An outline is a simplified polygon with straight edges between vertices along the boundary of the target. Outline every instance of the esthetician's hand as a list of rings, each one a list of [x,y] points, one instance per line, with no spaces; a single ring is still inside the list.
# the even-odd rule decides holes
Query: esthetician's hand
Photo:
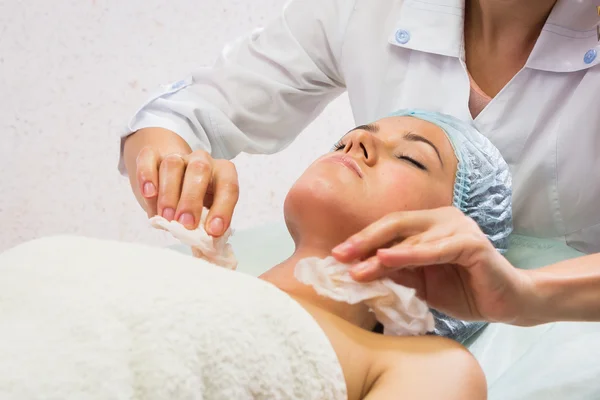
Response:
[[[213,159],[208,152],[199,150],[186,154],[170,154],[163,157],[151,146],[145,146],[140,151],[136,159],[136,171],[137,182],[146,203],[146,210],[149,217],[160,215],[169,220],[177,220],[189,229],[195,229],[198,225],[203,207],[210,208],[205,228],[208,233],[214,236],[221,236],[229,226],[235,206],[238,200],[239,194],[238,176],[234,164],[227,160]]]
[[[531,290],[531,284],[526,274],[514,268],[493,246],[474,221],[453,206],[439,209],[393,213],[381,219],[350,238],[333,250],[333,256],[341,262],[350,263],[359,260],[365,260],[354,266],[351,272],[356,281],[369,281],[386,276],[403,285],[415,288],[418,296],[427,302],[429,306],[457,318],[465,320],[483,320],[510,323],[515,323],[522,308],[526,294]]]

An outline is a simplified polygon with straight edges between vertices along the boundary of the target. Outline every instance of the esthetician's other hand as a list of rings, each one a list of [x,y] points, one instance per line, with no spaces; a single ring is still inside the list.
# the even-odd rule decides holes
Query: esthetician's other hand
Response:
[[[221,236],[229,226],[239,195],[238,175],[234,164],[227,160],[213,159],[209,153],[199,150],[188,153],[173,153],[162,156],[154,146],[143,146],[137,155],[135,161],[137,185],[143,198],[148,216],[160,215],[169,220],[177,220],[189,229],[195,229],[198,225],[203,207],[210,208],[205,228],[208,233],[214,236]]]
[[[525,272],[514,268],[493,246],[474,221],[453,206],[439,209],[392,213],[372,224],[334,249],[332,254],[338,261],[348,263],[360,260],[365,260],[352,268],[352,276],[358,281],[369,281],[386,276],[403,285],[415,288],[419,297],[426,301],[431,307],[463,320],[483,320],[519,324],[519,315],[525,305],[525,297],[530,290],[531,284]]]

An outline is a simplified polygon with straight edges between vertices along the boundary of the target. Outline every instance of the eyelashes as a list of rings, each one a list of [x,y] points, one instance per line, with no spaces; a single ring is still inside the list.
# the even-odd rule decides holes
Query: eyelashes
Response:
[[[425,165],[411,157],[404,154],[399,154],[395,156],[397,159],[406,161],[410,163],[417,168],[424,171],[428,171],[427,167]],[[332,150],[335,151],[343,150],[346,146],[345,144],[340,141],[336,142],[338,143],[335,143]]]
[[[410,157],[402,154],[398,155],[395,157],[401,160],[404,160],[412,164],[419,169],[425,171],[427,171],[427,169],[425,166],[425,165]]]
[[[332,150],[335,151],[341,150],[345,148],[346,145],[344,144],[340,141],[339,141],[335,143]]]

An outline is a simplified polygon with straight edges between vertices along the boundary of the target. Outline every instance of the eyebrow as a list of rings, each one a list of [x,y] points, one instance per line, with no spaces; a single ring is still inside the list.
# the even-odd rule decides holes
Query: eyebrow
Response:
[[[349,131],[347,134],[352,132],[356,130],[364,130],[375,134],[379,132],[379,128],[378,125],[371,123],[372,124],[362,125],[358,126]]]
[[[419,135],[412,131],[411,131],[404,134],[403,139],[414,142],[421,142],[427,144],[432,147],[436,154],[443,168],[444,164],[439,151],[437,147],[430,141],[423,136]],[[357,130],[364,130],[375,134],[379,132],[379,126],[373,123],[370,124],[358,126],[347,133]]]

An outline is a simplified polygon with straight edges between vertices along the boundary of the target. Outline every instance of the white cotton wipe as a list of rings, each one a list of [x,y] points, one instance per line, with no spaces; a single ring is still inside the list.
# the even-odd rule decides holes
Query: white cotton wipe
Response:
[[[193,230],[188,229],[177,221],[169,221],[159,215],[149,219],[151,225],[156,228],[165,230],[172,234],[178,240],[191,247],[193,255],[198,258],[201,258],[216,265],[230,269],[235,270],[237,266],[237,261],[231,246],[227,241],[232,234],[231,228],[228,228],[221,237],[214,237],[208,234],[204,228],[205,223],[208,213],[208,209],[204,208],[202,212],[200,222],[197,228]]]
[[[352,304],[365,303],[375,315],[377,319],[384,327],[384,334],[398,336],[421,335],[434,330],[435,324],[433,316],[426,303],[417,297],[414,289],[397,284],[388,278],[366,283],[358,283],[350,276],[349,265],[340,263],[331,256],[324,259],[312,257],[301,260],[296,266],[294,272],[297,280],[306,285],[313,287],[318,294],[336,301]]]

